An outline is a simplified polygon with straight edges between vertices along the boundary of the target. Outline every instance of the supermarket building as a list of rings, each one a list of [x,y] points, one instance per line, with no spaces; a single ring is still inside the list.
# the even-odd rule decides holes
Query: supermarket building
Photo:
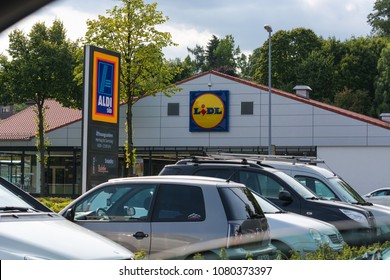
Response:
[[[269,94],[268,87],[213,71],[208,71],[177,83],[181,91],[169,97],[161,93],[140,99],[133,107],[133,141],[140,164],[136,168],[138,175],[150,175],[157,174],[165,164],[172,163],[180,158],[220,151],[226,152],[267,154],[269,142]],[[272,89],[271,114],[271,134],[272,152],[281,155],[303,155],[318,156],[362,194],[379,187],[389,186],[390,178],[390,129],[389,114],[382,114],[382,120],[372,118],[310,99],[310,89],[304,86],[292,93]],[[51,143],[48,149],[49,160],[46,171],[50,194],[55,195],[78,196],[81,192],[81,175],[82,111],[65,108],[51,100],[46,103],[48,130],[46,134]],[[34,113],[30,107],[18,113],[0,121],[0,168],[1,176],[17,184],[22,188],[32,193],[39,193],[39,165],[36,158]],[[123,176],[125,166],[123,158],[125,138],[125,126],[126,106],[120,107],[119,145],[118,156],[119,160],[118,175]]]

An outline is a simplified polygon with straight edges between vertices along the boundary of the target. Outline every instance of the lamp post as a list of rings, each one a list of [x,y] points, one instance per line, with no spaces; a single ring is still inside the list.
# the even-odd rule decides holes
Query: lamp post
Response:
[[[271,138],[272,140],[271,129],[271,93],[272,89],[271,82],[271,38],[272,28],[270,25],[266,24],[265,26],[264,24],[264,28],[268,33],[268,44],[269,48],[268,49],[268,81],[269,101],[269,113],[268,115],[269,119],[268,126],[269,124],[268,139],[268,155],[272,155],[272,143]]]

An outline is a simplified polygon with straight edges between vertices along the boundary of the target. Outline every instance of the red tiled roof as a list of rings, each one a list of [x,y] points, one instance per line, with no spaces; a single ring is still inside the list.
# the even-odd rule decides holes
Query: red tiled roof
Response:
[[[342,115],[377,126],[387,129],[390,129],[390,123],[388,123],[378,119],[360,114],[324,103],[310,99],[298,96],[294,94],[285,92],[280,90],[272,89],[272,93],[286,97],[304,103],[326,110]],[[268,87],[261,85],[255,83],[250,81],[245,80],[225,74],[212,70],[205,72],[189,78],[176,84],[179,85],[189,81],[206,75],[211,74],[225,78],[230,80],[266,91],[268,91]]]
[[[0,140],[27,140],[34,137],[36,132],[35,114],[33,110],[34,106],[29,106],[29,107],[13,115],[6,119],[0,121]],[[48,125],[47,133],[51,131],[80,120],[82,118],[82,114],[81,110],[71,109],[63,107],[61,104],[54,100],[48,100],[45,102],[46,110],[46,121]]]

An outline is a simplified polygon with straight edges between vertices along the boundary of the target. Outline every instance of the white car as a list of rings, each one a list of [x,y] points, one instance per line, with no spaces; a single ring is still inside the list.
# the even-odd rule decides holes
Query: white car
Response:
[[[365,200],[372,203],[377,204],[388,206],[390,207],[390,188],[380,188],[363,195],[363,196]]]
[[[71,260],[117,260],[134,259],[134,254],[118,244],[98,234],[76,225],[55,213],[22,190],[0,177],[0,260],[32,260],[36,259]]]
[[[283,258],[288,259],[291,255],[292,251],[298,252],[303,258],[307,252],[313,252],[319,249],[320,245],[327,245],[333,250],[338,251],[343,249],[344,242],[342,236],[335,226],[326,222],[305,216],[285,211],[280,208],[265,198],[255,193],[253,193],[264,212],[270,227],[271,242],[281,253]]]

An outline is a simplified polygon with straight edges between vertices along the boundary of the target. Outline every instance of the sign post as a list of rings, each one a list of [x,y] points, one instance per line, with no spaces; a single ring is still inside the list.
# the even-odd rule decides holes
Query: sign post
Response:
[[[118,53],[92,46],[84,46],[84,89],[82,135],[82,193],[109,179],[118,177],[118,149],[119,127],[119,88],[120,54]]]

